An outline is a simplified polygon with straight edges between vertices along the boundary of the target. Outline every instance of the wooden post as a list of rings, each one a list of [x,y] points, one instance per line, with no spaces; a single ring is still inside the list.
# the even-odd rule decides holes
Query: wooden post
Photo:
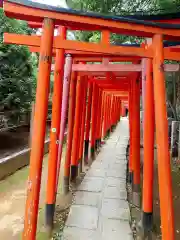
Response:
[[[99,140],[100,142],[100,146],[101,144],[103,134],[103,130],[104,118],[104,114],[105,100],[105,93],[103,90],[102,95],[102,103],[101,112],[100,127],[100,135],[99,133],[100,138]]]
[[[147,70],[146,69],[147,61],[144,57],[142,60],[142,127],[143,125],[142,129],[144,130],[144,118],[145,104],[146,88],[146,74]]]
[[[102,108],[102,96],[103,98],[102,94],[102,90],[100,90],[100,94],[99,99],[100,97],[99,101],[98,112],[98,117],[97,132],[97,148],[100,148],[101,144],[101,119],[102,121],[101,116],[102,110],[101,112]]]
[[[164,73],[164,62],[163,43],[163,39],[162,35],[156,34],[153,38],[154,59],[153,60],[154,85],[154,91],[155,113],[156,135],[157,148],[158,164],[159,190],[160,200],[161,227],[162,225],[162,240],[174,240],[174,218],[172,196],[172,186],[171,173],[170,158],[168,142],[168,123],[167,119],[166,98],[166,93]]]
[[[117,121],[119,122],[121,120],[122,112],[121,110],[122,102],[123,101],[119,100],[119,112]]]
[[[78,154],[79,136],[80,130],[79,132],[81,117],[81,113],[82,97],[82,93],[83,87],[81,82],[81,78],[79,75],[77,78],[76,95],[76,99],[75,114],[74,123],[73,134],[72,149],[71,166],[71,179],[73,182],[76,178],[78,174]]]
[[[99,147],[99,141],[100,127],[100,123],[101,111],[102,97],[102,92],[99,88],[98,102],[97,111],[97,117],[96,132],[96,144],[95,142],[96,151]]]
[[[92,110],[91,108],[92,114],[91,113],[92,117],[91,132],[91,159],[94,160],[95,154],[95,144],[96,128],[96,119],[97,121],[96,117],[97,105],[98,91],[97,87],[95,83],[93,83],[93,91],[92,106]]]
[[[153,183],[154,161],[154,139],[155,129],[154,108],[154,92],[153,88],[152,67],[152,61],[151,59],[147,59],[146,66],[147,66],[146,71],[146,92],[144,106],[144,156],[143,177],[143,194],[142,203],[143,201],[142,208],[142,225],[144,232],[145,233],[146,233],[152,230],[153,224]]]
[[[81,121],[80,138],[79,155],[78,160],[79,164],[79,168],[80,172],[83,172],[83,151],[84,143],[85,129],[85,125],[86,111],[86,107],[87,91],[87,78],[84,78],[83,81],[84,81],[83,84],[84,85],[83,88],[85,89],[83,89],[82,106]]]
[[[108,97],[106,93],[104,93],[104,111],[103,109],[104,114],[104,118],[103,121],[104,119],[103,124],[103,138],[107,137],[106,136],[106,132],[107,120],[107,97]]]
[[[84,156],[84,160],[86,164],[88,163],[88,159],[89,147],[89,139],[90,133],[91,117],[91,113],[92,97],[93,85],[92,81],[89,81],[88,86],[88,98],[87,107],[86,118],[86,122],[85,127],[86,125],[85,133],[86,131],[85,135],[85,139]]]
[[[72,147],[73,133],[75,109],[76,95],[76,94],[77,74],[74,72],[72,74],[70,88],[69,104],[68,115],[68,121],[67,140],[67,144],[65,161],[64,176],[64,185],[63,183],[64,188],[64,192],[66,195],[69,191],[70,173],[71,157]]]
[[[63,147],[65,130],[66,126],[67,113],[68,107],[68,102],[69,94],[70,82],[72,66],[72,57],[69,55],[67,55],[66,58],[64,70],[63,90],[62,104],[61,115],[60,131],[59,138],[58,157],[57,168],[56,187],[56,192],[57,194],[57,190],[59,178],[61,161]]]
[[[25,240],[35,240],[36,238],[37,219],[38,215],[39,198],[41,181],[42,166],[44,146],[45,135],[46,125],[46,121],[48,105],[48,101],[50,80],[50,76],[52,56],[52,52],[54,32],[54,22],[50,19],[44,19],[43,27],[43,31],[41,39],[40,55],[39,62],[39,69],[37,85],[35,110],[33,131],[32,142],[32,146],[30,158],[30,169],[28,183],[27,199],[26,201],[25,216],[23,238]]]
[[[133,168],[132,161],[133,163],[132,154],[132,128],[133,114],[133,110],[132,106],[133,100],[132,83],[132,80],[130,80],[130,84],[129,97],[128,102],[129,100],[129,130],[130,134],[129,145],[129,156],[128,167],[129,171],[128,182],[131,184],[133,184]]]
[[[140,206],[140,83],[139,79],[133,79],[133,83],[132,83],[134,87],[133,90],[133,101],[132,103],[133,107],[133,111],[132,130],[132,157],[133,177],[133,202],[136,206]]]
[[[64,49],[60,49],[56,50],[55,66],[54,75],[54,89],[52,101],[52,118],[51,122],[50,143],[49,151],[48,168],[47,186],[46,203],[46,227],[47,225],[49,231],[51,231],[53,227],[53,221],[55,208],[56,188],[57,163],[58,155],[59,136],[60,128],[61,115],[62,95],[63,84],[64,68]],[[60,27],[58,32],[59,36],[63,39],[66,39],[66,28],[62,27]]]

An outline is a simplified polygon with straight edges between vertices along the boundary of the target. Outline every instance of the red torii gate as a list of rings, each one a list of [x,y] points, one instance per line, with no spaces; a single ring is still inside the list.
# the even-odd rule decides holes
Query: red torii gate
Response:
[[[31,46],[30,41],[36,42],[36,46],[40,47],[40,58],[36,102],[33,140],[30,164],[30,171],[28,193],[25,218],[24,239],[35,239],[39,198],[44,137],[45,122],[48,98],[49,78],[51,67],[51,61],[53,53],[53,48],[58,49],[57,60],[61,61],[55,69],[55,74],[63,76],[63,70],[64,54],[66,50],[73,50],[91,52],[103,55],[103,57],[109,55],[119,56],[120,55],[142,57],[148,58],[149,63],[147,71],[147,89],[145,117],[145,121],[148,126],[144,134],[144,149],[146,153],[144,159],[146,166],[153,163],[152,149],[154,128],[153,107],[155,104],[156,135],[158,150],[158,160],[159,182],[161,214],[162,234],[163,240],[174,240],[174,234],[172,200],[172,193],[170,171],[170,161],[168,147],[168,139],[165,98],[164,69],[164,59],[179,60],[179,54],[168,49],[163,49],[163,39],[179,39],[180,35],[180,31],[178,26],[163,25],[131,20],[120,18],[101,17],[69,12],[54,8],[50,10],[43,5],[41,5],[27,1],[22,1],[8,0],[4,2],[4,9],[7,16],[25,20],[29,20],[43,23],[43,33],[41,38],[34,36],[23,36],[26,45]],[[128,96],[130,115],[130,157],[129,168],[133,183],[134,192],[138,194],[140,182],[139,129],[139,111],[140,85],[138,79],[139,73],[135,73],[131,76]],[[87,43],[82,43],[75,41],[65,40],[65,32],[58,37],[54,37],[54,25],[59,25],[66,26],[70,29],[77,29],[96,30],[103,29],[104,34],[101,43],[97,44]],[[109,32],[153,38],[152,46],[147,48],[124,47],[120,46],[111,46],[109,42]],[[76,71],[71,76],[70,96],[77,100],[75,116],[75,124],[73,140],[78,133],[77,128],[82,121],[78,115],[83,108],[80,105],[80,99],[85,99],[86,93],[86,79],[81,87],[81,76],[76,79]],[[96,88],[96,83],[93,81],[92,108],[92,120],[95,121],[94,112],[96,99],[101,99],[102,95]],[[152,210],[150,211],[152,200],[149,205],[143,206],[143,216],[146,222],[152,215]],[[152,189],[150,183],[152,183],[152,172],[151,170],[144,184],[149,187],[149,193]],[[104,97],[105,106],[112,106],[112,99],[108,95]],[[54,211],[54,188],[51,195],[52,201],[48,208],[50,212]],[[77,160],[77,152],[73,156],[74,177],[76,174]],[[72,118],[75,106],[70,99],[70,107],[69,114]],[[52,186],[56,186],[56,171],[51,177]],[[108,131],[110,120],[107,114],[105,114],[105,120]],[[18,43],[20,43],[19,38],[14,35],[8,35]],[[151,118],[148,119],[148,111],[147,106],[151,105]],[[60,121],[60,111],[56,119],[57,127]],[[154,88],[152,84],[152,66],[153,64],[154,84]],[[118,87],[116,86],[108,86],[106,90],[110,88],[113,91]],[[151,154],[151,159],[148,160],[147,154]],[[144,192],[143,198],[147,198],[147,194]],[[120,110],[120,102],[116,107]],[[54,160],[54,169],[57,167]],[[148,175],[146,170],[143,175]],[[75,95],[75,85],[77,91]],[[69,71],[67,75],[69,80]],[[119,88],[120,92],[124,90]],[[152,97],[154,89],[154,98]],[[59,98],[60,100],[60,93],[58,93]],[[82,61],[85,61],[82,56]],[[148,130],[150,126],[151,131]],[[103,58],[98,56],[99,59]]]

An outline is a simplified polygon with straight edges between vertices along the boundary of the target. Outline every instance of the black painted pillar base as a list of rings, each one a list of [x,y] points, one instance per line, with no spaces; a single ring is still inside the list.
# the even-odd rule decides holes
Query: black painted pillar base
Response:
[[[95,158],[95,148],[93,147],[91,147],[91,159],[94,160]]]
[[[69,193],[69,178],[70,177],[64,176],[63,188],[63,192],[65,195]]]
[[[95,149],[97,152],[98,148],[98,139],[96,139],[95,142]]]
[[[128,144],[126,148],[126,160],[128,160],[129,153],[130,145]]]
[[[83,171],[83,167],[82,158],[80,158],[78,162],[79,162],[78,168],[79,170],[80,175]]]
[[[84,151],[84,160],[85,164],[88,164],[88,160],[89,146],[89,140],[85,140]]]
[[[71,181],[75,181],[77,176],[78,176],[78,166],[76,165],[71,165]]]
[[[55,205],[54,203],[52,204],[46,204],[46,210],[45,214],[46,224],[47,231],[49,236],[51,236],[53,230],[54,220]]]
[[[137,225],[137,233],[138,239],[143,239],[141,240],[148,239],[152,239],[153,222],[153,213],[142,212],[141,220]]]
[[[153,213],[151,212],[144,212],[143,210],[142,217],[142,225],[145,231],[152,231],[153,227]]]
[[[128,183],[132,185],[133,183],[133,172],[128,172]]]
[[[133,188],[132,191],[133,189],[132,201],[135,206],[140,207],[141,205],[140,189],[140,184],[133,184]]]
[[[107,137],[109,137],[111,132],[111,130],[109,128],[107,132]]]
[[[111,128],[112,133],[116,128],[116,125],[112,125]]]
[[[101,148],[101,138],[99,138],[98,141],[98,148]]]

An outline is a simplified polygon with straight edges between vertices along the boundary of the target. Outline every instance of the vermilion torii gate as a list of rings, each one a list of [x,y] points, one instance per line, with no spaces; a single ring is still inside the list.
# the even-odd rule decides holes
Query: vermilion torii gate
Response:
[[[54,87],[49,162],[47,192],[47,226],[52,228],[60,163],[61,159],[63,137],[65,129],[65,115],[68,105],[68,125],[67,148],[64,173],[65,187],[67,193],[69,186],[69,179],[75,180],[78,173],[78,165],[82,166],[83,144],[85,138],[85,158],[87,162],[89,139],[90,141],[92,159],[95,155],[95,150],[101,142],[101,138],[105,136],[117,122],[120,118],[122,103],[128,101],[130,129],[130,146],[129,175],[133,186],[134,204],[138,203],[140,190],[140,97],[141,91],[140,74],[142,69],[140,63],[142,58],[147,58],[146,75],[146,90],[144,124],[144,154],[143,193],[143,223],[147,231],[152,224],[152,202],[153,196],[152,191],[153,171],[154,135],[154,117],[155,117],[159,183],[162,233],[163,240],[174,240],[174,222],[172,202],[172,192],[170,170],[170,158],[168,148],[168,134],[166,106],[166,97],[164,77],[164,71],[173,67],[164,65],[164,59],[180,60],[178,47],[164,48],[162,39],[171,40],[179,40],[180,36],[179,24],[157,23],[129,18],[104,16],[52,7],[24,0],[8,0],[3,3],[6,16],[33,22],[35,27],[43,26],[42,36],[23,36],[12,34],[4,34],[5,43],[23,44],[40,53],[34,122],[27,197],[23,239],[34,240],[36,236],[36,232],[40,189],[47,108],[52,57],[55,56]],[[114,33],[152,38],[152,44],[138,47],[114,46],[110,44],[110,33]],[[97,44],[66,40],[66,29],[75,30],[97,30],[102,32],[102,40]],[[107,58],[109,62],[114,61],[120,62],[129,61],[133,63],[129,66],[106,63]],[[103,61],[100,66],[85,64],[89,62],[99,62]],[[59,29],[58,36],[54,36],[55,26]]]

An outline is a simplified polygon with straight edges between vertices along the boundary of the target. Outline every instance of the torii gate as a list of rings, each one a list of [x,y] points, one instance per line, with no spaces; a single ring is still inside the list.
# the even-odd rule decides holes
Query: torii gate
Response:
[[[165,97],[164,70],[164,59],[179,60],[179,56],[178,52],[163,48],[163,39],[178,40],[180,36],[179,25],[162,24],[143,21],[120,17],[115,18],[96,15],[92,15],[89,13],[84,14],[77,11],[70,11],[53,7],[49,9],[48,6],[23,0],[19,0],[18,3],[14,0],[8,0],[4,2],[4,10],[7,16],[19,19],[43,23],[43,33],[41,38],[35,36],[31,37],[27,36],[22,36],[26,43],[25,45],[31,46],[29,40],[33,42],[33,46],[40,47],[40,57],[37,90],[33,140],[30,163],[30,171],[28,193],[26,208],[25,225],[23,236],[24,239],[35,239],[36,231],[40,186],[45,123],[48,97],[49,81],[49,77],[51,69],[51,61],[53,53],[53,48],[58,49],[61,56],[58,60],[64,61],[64,52],[67,50],[101,54],[98,58],[109,55],[120,56],[135,56],[139,58],[148,58],[149,64],[147,72],[148,81],[147,86],[146,106],[152,105],[151,113],[155,109],[156,134],[158,155],[159,185],[161,213],[162,235],[163,240],[174,240],[174,234],[172,198],[172,193],[170,171],[170,160],[168,148],[168,139]],[[131,142],[129,170],[132,176],[133,186],[134,193],[139,193],[140,178],[139,137],[139,105],[140,85],[138,79],[138,72],[131,75],[129,94],[128,97],[130,113],[130,144]],[[58,25],[65,26],[69,29],[92,30],[98,30],[103,29],[103,37],[101,42],[97,44],[65,40],[65,34],[60,36],[54,37],[54,25]],[[153,42],[151,46],[147,48],[139,47],[111,46],[109,40],[109,36],[110,32],[135,36],[139,36],[153,38]],[[152,156],[148,163],[147,153],[145,155],[145,161],[147,165],[152,164],[153,159],[152,153],[154,122],[153,115],[147,120],[148,109],[146,107],[145,114],[145,121],[148,125],[147,130],[145,127],[144,144],[145,151]],[[143,208],[143,216],[146,222],[152,216],[152,212],[148,209],[152,206],[147,206]],[[80,80],[82,76],[78,76],[76,97],[81,95],[81,91],[87,87],[81,88]],[[106,106],[112,106],[112,99],[107,95],[105,99]],[[96,84],[93,82],[93,103],[95,103],[96,96]],[[152,170],[146,180],[147,187],[152,181]],[[109,127],[109,117],[105,113],[106,126]],[[54,203],[50,203],[48,208],[51,213],[54,207]],[[154,87],[152,88],[152,80],[151,67],[153,67]],[[73,82],[76,81],[76,71],[72,75]],[[56,182],[56,174],[52,176],[52,182]],[[75,115],[75,126],[82,120],[77,120]],[[61,73],[63,64],[58,65]],[[14,39],[18,40],[14,34],[10,36]],[[151,139],[150,148],[148,145],[149,138]],[[73,95],[75,98],[75,92],[72,86]],[[69,77],[70,70],[65,77]],[[92,120],[94,119],[94,110],[92,110],[93,115]],[[77,113],[81,110],[79,103],[79,107]],[[77,129],[74,134],[77,136]],[[147,131],[150,126],[151,131]],[[74,158],[76,164],[78,160]],[[59,118],[56,125],[60,122]],[[54,191],[51,196],[54,197]],[[153,94],[154,89],[154,98],[152,98]]]

